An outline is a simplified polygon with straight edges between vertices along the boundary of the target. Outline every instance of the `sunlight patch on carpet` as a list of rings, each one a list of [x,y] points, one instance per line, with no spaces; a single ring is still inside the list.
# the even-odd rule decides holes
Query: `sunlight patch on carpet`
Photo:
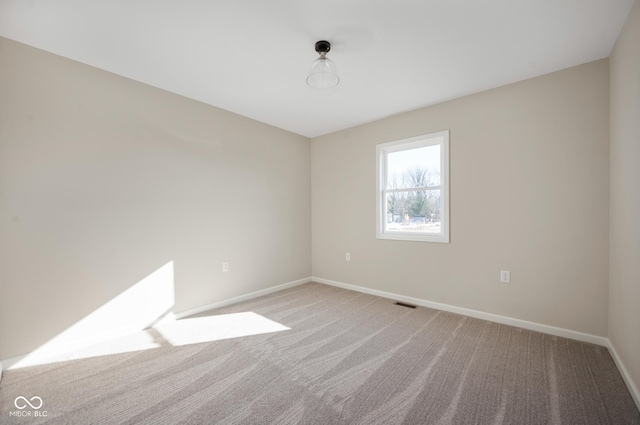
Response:
[[[183,319],[172,322],[159,324],[154,327],[172,346],[179,346],[242,337],[289,330],[290,328],[251,311],[238,313]]]

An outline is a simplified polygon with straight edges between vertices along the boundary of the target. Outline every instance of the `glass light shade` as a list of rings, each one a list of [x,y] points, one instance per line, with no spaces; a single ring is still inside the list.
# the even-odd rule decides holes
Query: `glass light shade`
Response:
[[[317,89],[329,89],[337,86],[340,80],[337,71],[336,65],[329,59],[323,56],[321,56],[312,63],[310,72],[306,80],[307,84],[311,87]]]

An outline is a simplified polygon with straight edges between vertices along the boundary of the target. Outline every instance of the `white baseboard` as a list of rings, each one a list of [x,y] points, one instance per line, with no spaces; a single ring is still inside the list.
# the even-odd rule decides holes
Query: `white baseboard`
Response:
[[[604,337],[538,323],[494,314],[431,301],[420,299],[354,285],[344,283],[316,277],[312,277],[312,281],[381,297],[412,304],[463,315],[489,321],[508,325],[558,336],[608,347],[608,339]]]
[[[627,370],[617,352],[615,348],[608,338],[608,343],[607,348],[608,348],[617,367],[620,372],[622,377],[634,400],[637,407],[640,411],[640,392]]]
[[[13,366],[17,364],[27,356],[27,354],[22,354],[24,355],[20,355],[5,359],[3,359],[0,363],[1,363],[3,368],[7,370],[11,370]]]
[[[240,302],[245,301],[296,286],[306,283],[311,282],[312,278],[308,277],[302,279],[282,284],[236,297],[221,301],[175,313],[175,318],[179,319],[193,315],[228,306]]]

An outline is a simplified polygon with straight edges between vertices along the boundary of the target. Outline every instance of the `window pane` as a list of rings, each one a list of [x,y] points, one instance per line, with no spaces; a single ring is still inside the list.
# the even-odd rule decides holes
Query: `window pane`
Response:
[[[383,143],[376,145],[377,166],[376,177],[377,200],[376,217],[376,238],[407,241],[449,243],[449,155],[449,130]]]
[[[429,186],[440,186],[440,144],[418,148],[389,153],[387,156],[387,189],[405,188]]]
[[[421,234],[436,234],[441,233],[441,210],[440,206],[441,190],[417,191],[386,193],[387,210],[386,219],[386,231],[393,232],[414,233]]]

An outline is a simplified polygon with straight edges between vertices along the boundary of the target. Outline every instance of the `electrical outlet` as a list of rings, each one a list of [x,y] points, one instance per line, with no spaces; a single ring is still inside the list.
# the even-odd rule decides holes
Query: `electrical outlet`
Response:
[[[346,255],[345,260],[347,261],[351,261],[351,258],[350,253],[346,253]]]
[[[506,271],[502,270],[500,273],[500,282],[503,283],[510,283],[510,271]]]
[[[224,272],[228,272],[229,270],[229,263],[228,261],[224,261],[222,264],[222,271]]]

